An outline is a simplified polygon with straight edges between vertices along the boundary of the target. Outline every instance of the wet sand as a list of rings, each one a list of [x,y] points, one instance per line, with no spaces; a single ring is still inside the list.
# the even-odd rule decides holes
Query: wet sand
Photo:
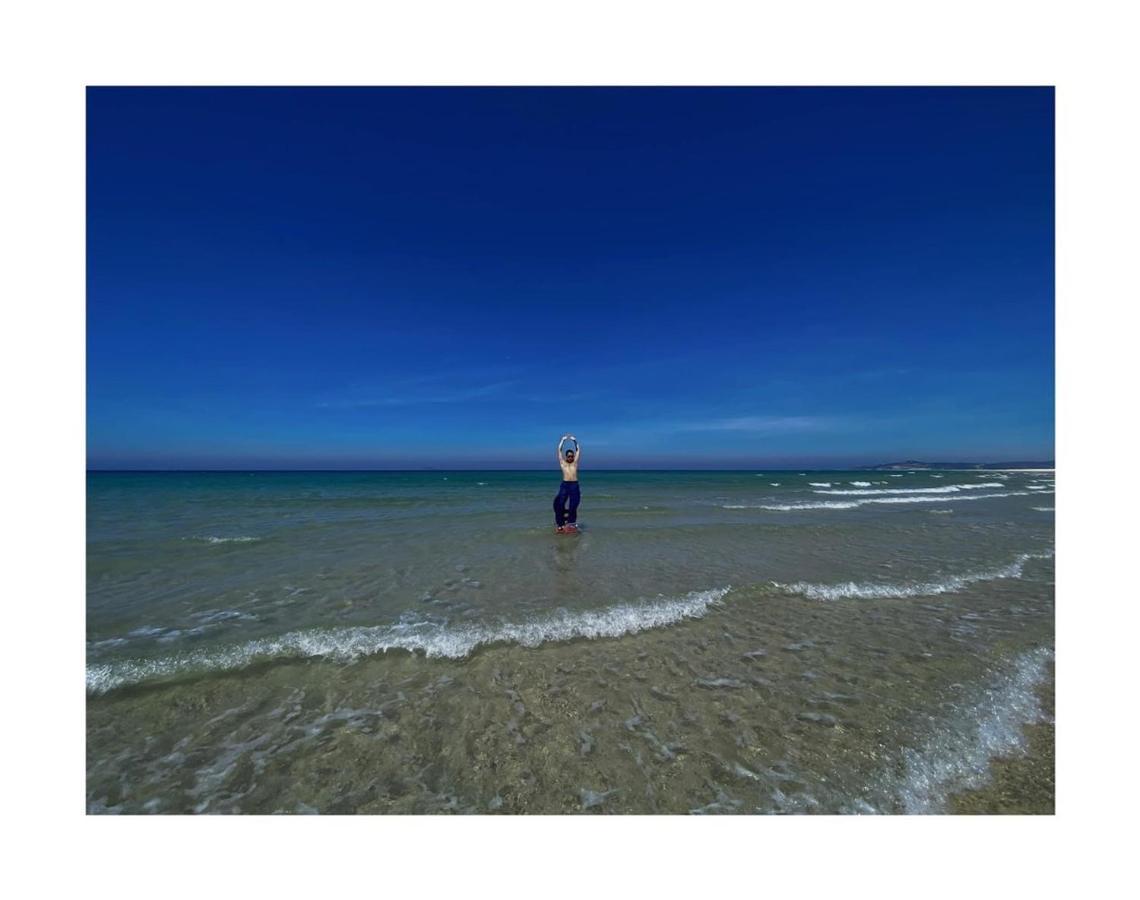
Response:
[[[985,784],[988,759],[978,748],[979,730],[1005,733],[1007,720],[1024,706],[1013,660],[1036,655],[1030,617],[1004,623],[1005,641],[981,654],[977,622],[1030,600],[1029,584],[1006,581],[935,603],[809,603],[773,589],[742,592],[703,618],[614,640],[579,640],[530,648],[507,644],[489,646],[462,660],[430,659],[404,652],[369,656],[347,666],[313,659],[267,665],[205,678],[126,688],[88,701],[89,812],[240,813],[783,813],[948,812],[941,796],[957,781]],[[1019,782],[1015,763],[980,791],[962,796],[963,811],[1047,811],[1040,784]]]

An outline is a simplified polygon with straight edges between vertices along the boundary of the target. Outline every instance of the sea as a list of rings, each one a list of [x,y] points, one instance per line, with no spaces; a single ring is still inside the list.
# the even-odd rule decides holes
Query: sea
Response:
[[[87,479],[86,807],[89,814],[561,814],[899,814],[955,812],[958,799],[991,787],[995,766],[1030,753],[1026,730],[1052,723],[1042,696],[1054,677],[1054,474],[1052,470],[725,471],[582,471],[579,534],[555,534],[552,505],[561,478],[558,471],[260,472],[90,472]],[[1052,812],[1052,777],[1017,782],[1019,811]]]

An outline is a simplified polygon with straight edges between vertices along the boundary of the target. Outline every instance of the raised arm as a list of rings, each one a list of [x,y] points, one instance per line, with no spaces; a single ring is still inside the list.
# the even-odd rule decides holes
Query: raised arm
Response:
[[[570,435],[563,435],[560,440],[556,452],[556,457],[560,464],[563,460],[562,449],[564,443],[569,436]]]
[[[580,463],[582,454],[581,451],[581,445],[577,438],[572,435],[568,435],[569,439],[573,440],[575,445],[575,462]]]

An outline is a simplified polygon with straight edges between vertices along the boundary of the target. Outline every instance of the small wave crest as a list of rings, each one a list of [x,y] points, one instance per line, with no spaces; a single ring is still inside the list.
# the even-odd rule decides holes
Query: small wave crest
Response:
[[[864,497],[847,501],[813,501],[791,504],[726,504],[721,507],[725,509],[760,509],[776,511],[792,511],[822,509],[850,509],[869,504],[897,504],[931,502],[957,502],[965,500],[977,500],[1018,496],[1026,496],[1029,492],[1004,492],[1000,493],[973,495],[905,496],[886,496]]]
[[[1054,557],[1053,550],[1045,552],[1020,554],[1012,563],[1002,567],[946,577],[940,580],[903,584],[847,582],[833,585],[802,582],[787,584],[774,583],[780,589],[816,600],[859,599],[881,599],[929,596],[960,591],[974,583],[993,580],[1022,577],[1025,564],[1032,559],[1045,559]]]
[[[834,502],[822,502],[791,504],[726,504],[721,507],[725,509],[761,509],[779,511],[790,511],[802,509],[847,509],[857,507],[859,503],[854,501],[848,502],[836,501]]]
[[[731,588],[726,587],[638,604],[621,604],[599,610],[573,612],[563,611],[527,622],[461,626],[429,622],[401,622],[388,626],[356,627],[322,630],[295,631],[275,638],[258,639],[233,647],[144,660],[130,660],[88,665],[86,675],[87,693],[100,694],[128,685],[189,674],[233,671],[261,661],[320,657],[346,662],[395,649],[423,653],[428,657],[463,658],[483,644],[514,643],[527,647],[576,639],[615,638],[703,616],[711,606],[721,601]]]
[[[196,536],[189,539],[209,544],[244,543],[256,542],[262,538],[251,536]]]
[[[98,654],[105,650],[118,648],[133,642],[152,641],[162,644],[174,643],[183,639],[200,637],[211,630],[223,627],[228,623],[258,620],[256,615],[236,610],[223,609],[219,610],[206,610],[189,615],[194,624],[182,623],[176,626],[141,625],[122,635],[95,641],[88,640],[88,651]]]
[[[954,496],[898,496],[867,498],[857,502],[865,504],[867,503],[888,504],[929,502],[939,502],[989,499],[1016,496],[1025,496],[1027,492],[1007,492],[989,494]]]
[[[1001,483],[992,482],[988,483],[952,485],[922,488],[884,488],[864,490],[841,489],[827,490],[819,490],[812,492],[819,494],[857,496],[897,495],[906,494],[950,494],[968,490],[1001,488],[1005,487]],[[863,483],[852,482],[852,484],[867,484]]]
[[[962,725],[947,723],[918,748],[906,748],[903,752],[903,774],[896,784],[893,792],[907,814],[925,814],[942,812],[951,793],[981,786],[989,778],[990,760],[1024,749],[1025,740],[1022,726],[1040,721],[1043,715],[1036,688],[1047,678],[1049,661],[1054,657],[1050,649],[1042,648],[1020,655],[1010,672],[992,682],[969,707],[967,721]]]

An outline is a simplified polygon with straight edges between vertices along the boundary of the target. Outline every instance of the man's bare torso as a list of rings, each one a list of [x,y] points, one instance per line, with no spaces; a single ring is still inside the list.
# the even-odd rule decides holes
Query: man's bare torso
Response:
[[[572,435],[567,434],[562,436],[558,446],[556,456],[562,471],[564,481],[571,482],[578,482],[578,470],[581,454],[581,447],[576,438]],[[564,451],[564,445],[567,440],[573,441],[573,447],[568,451]],[[566,457],[571,451],[574,458],[569,461]]]

